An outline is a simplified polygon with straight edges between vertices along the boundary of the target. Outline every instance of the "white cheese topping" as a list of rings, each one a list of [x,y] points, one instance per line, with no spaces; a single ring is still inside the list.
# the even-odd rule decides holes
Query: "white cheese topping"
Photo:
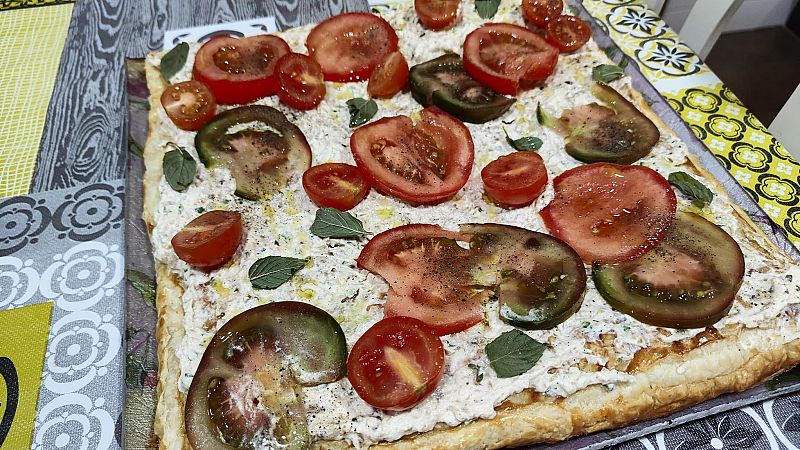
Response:
[[[304,192],[298,173],[284,189],[264,204],[234,197],[235,183],[226,169],[207,170],[199,163],[197,179],[184,193],[174,192],[163,179],[152,238],[154,257],[182,278],[185,289],[183,296],[185,338],[178,352],[183,375],[179,388],[186,393],[203,351],[216,330],[236,314],[266,302],[303,299],[327,311],[341,323],[350,346],[382,316],[382,296],[388,288],[383,280],[354,266],[364,242],[318,238],[308,231],[317,209]],[[346,439],[358,447],[432,429],[437,424],[457,425],[466,421],[495,416],[494,407],[509,396],[528,388],[553,396],[566,396],[592,384],[612,385],[630,378],[626,373],[605,368],[609,356],[629,361],[640,348],[695,336],[699,330],[668,330],[647,325],[611,309],[589,281],[581,309],[555,329],[526,332],[532,337],[551,346],[529,372],[513,378],[498,378],[489,366],[483,347],[511,326],[499,320],[496,303],[486,306],[488,322],[442,339],[446,350],[446,375],[430,397],[404,413],[377,411],[358,397],[347,380],[303,390],[310,426],[314,439]],[[537,102],[552,116],[559,116],[564,109],[596,101],[589,91],[592,67],[605,61],[593,41],[575,54],[561,55],[557,70],[544,87],[522,93],[510,110],[499,119],[480,125],[468,124],[475,143],[475,162],[469,182],[452,200],[431,207],[413,207],[373,191],[351,213],[363,221],[366,230],[375,233],[407,223],[434,223],[453,230],[461,223],[497,222],[547,232],[538,213],[553,197],[552,183],[532,206],[513,210],[500,209],[484,200],[480,169],[493,160],[512,151],[505,141],[503,125],[512,137],[537,136],[545,142],[539,152],[547,166],[549,179],[580,163],[565,153],[563,138],[536,122],[535,113]],[[786,341],[800,337],[797,320],[788,318],[789,309],[798,302],[800,271],[796,266],[783,273],[774,273],[769,261],[752,246],[751,239],[762,239],[741,228],[721,191],[702,213],[737,239],[745,255],[747,274],[731,312],[716,327],[740,324],[750,328],[782,322]],[[304,133],[312,149],[314,165],[326,162],[354,163],[350,150],[347,99],[366,96],[366,82],[345,84],[327,83],[327,97],[317,109],[303,113],[279,104],[275,96],[257,102],[282,110]],[[177,258],[169,242],[173,235],[202,212],[213,209],[241,211],[246,231],[241,248],[226,267],[209,274],[195,270]],[[453,29],[439,33],[421,28],[411,8],[405,7],[385,14],[399,36],[401,49],[411,66],[449,51],[460,53],[465,35],[482,22],[472,7],[463,7],[463,17]],[[312,258],[313,263],[276,290],[253,290],[246,271],[256,259],[270,255]],[[666,176],[687,159],[686,145],[662,131],[662,139],[642,163]],[[387,100],[378,100],[378,116],[413,115],[422,108],[406,92]],[[178,130],[160,108],[156,108],[158,126],[195,157],[194,133]],[[522,23],[518,3],[505,1],[492,21]],[[282,33],[294,51],[304,52],[304,39],[309,26]],[[599,355],[586,348],[585,342],[597,342],[613,333],[613,352]],[[172,81],[188,80],[197,46],[193,46],[185,66]],[[474,370],[468,363],[484,368],[483,381],[477,383]],[[578,366],[599,365],[600,371],[581,371]],[[625,77],[611,84],[617,88],[631,81]],[[681,200],[680,209],[692,209],[687,201]]]

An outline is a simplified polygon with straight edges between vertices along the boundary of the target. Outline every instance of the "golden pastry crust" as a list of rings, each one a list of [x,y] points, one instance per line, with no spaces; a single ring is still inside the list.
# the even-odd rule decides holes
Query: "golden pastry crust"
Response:
[[[564,398],[549,397],[529,391],[516,395],[498,407],[495,418],[478,420],[454,427],[438,427],[431,431],[407,436],[397,441],[378,444],[371,448],[390,450],[432,449],[473,449],[498,448],[543,442],[554,442],[597,431],[611,429],[668,414],[722,394],[746,389],[800,363],[800,339],[774,347],[775,339],[782,339],[780,330],[730,327],[719,331],[717,337],[700,344],[667,347],[649,356],[647,363],[637,366],[632,381],[616,384],[612,389],[602,386],[590,386]],[[177,389],[181,372],[176,353],[184,336],[180,281],[162,263],[156,263],[158,324],[157,329],[159,365],[158,400],[154,427],[162,449],[190,449],[183,425],[184,394]],[[164,151],[155,144],[164,140],[151,112],[149,137],[144,150],[145,165],[143,218],[151,231],[159,199],[158,186],[162,174],[161,163]],[[792,264],[792,260],[775,246],[741,209],[734,206],[739,223],[746,225],[745,237],[765,254],[772,257],[777,268]],[[157,68],[148,62],[146,69],[150,97],[151,111],[160,107],[160,95],[166,85]],[[623,93],[664,132],[667,128],[635,89],[626,88]],[[684,168],[711,184],[720,184],[691,156]],[[320,441],[313,444],[314,449],[344,449],[352,447],[344,441]]]

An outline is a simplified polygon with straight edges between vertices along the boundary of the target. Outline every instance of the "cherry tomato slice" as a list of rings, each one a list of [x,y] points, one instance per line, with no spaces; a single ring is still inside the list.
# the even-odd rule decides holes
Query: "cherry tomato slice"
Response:
[[[368,79],[377,65],[398,48],[398,39],[394,30],[388,22],[376,15],[367,13],[347,13],[334,16],[320,23],[313,28],[306,39],[306,45],[310,56],[320,64],[326,81],[352,81]]]
[[[505,155],[489,163],[481,172],[481,177],[487,194],[497,203],[502,206],[517,207],[528,205],[541,195],[547,185],[547,171],[541,156],[534,152],[522,151]]]
[[[348,357],[348,378],[354,389],[362,399],[374,407],[387,410],[406,410],[417,404],[430,394],[442,378],[444,367],[444,349],[439,337],[421,321],[407,317],[392,317],[380,321],[367,330],[354,345]]]
[[[562,15],[548,21],[547,26],[547,41],[558,48],[562,52],[572,52],[577,50],[587,43],[591,36],[591,30],[587,23],[578,17]]]
[[[195,80],[191,80],[168,86],[161,95],[161,103],[168,117],[178,128],[188,131],[194,131],[198,130],[213,117],[216,112],[216,101],[214,96],[205,84]]]
[[[404,56],[398,50],[387,56],[387,58],[378,65],[370,77],[368,83],[367,90],[370,96],[376,98],[388,98],[393,96],[399,92],[406,86],[409,76],[409,66]]]
[[[501,94],[516,95],[520,87],[529,86],[550,76],[554,71],[558,58],[558,50],[536,33],[520,26],[502,23],[488,23],[468,34],[464,43],[463,61],[465,69],[472,77]]]
[[[434,30],[438,30],[446,28],[452,25],[457,21],[461,0],[415,0],[414,5],[416,13],[421,23],[427,28]]]
[[[523,0],[521,5],[523,16],[529,23],[542,28],[546,27],[547,23],[549,20],[559,16],[563,10],[563,4],[562,0]]]
[[[240,213],[231,211],[214,210],[205,213],[191,221],[184,227],[171,239],[171,243],[178,257],[190,265],[200,270],[209,271],[216,269],[222,266],[231,258],[238,248],[242,238],[242,223]]]
[[[368,183],[381,192],[412,204],[435,204],[450,198],[466,184],[472,169],[474,150],[471,134],[465,125],[459,120],[436,107],[428,107],[421,111],[421,118],[415,125],[408,116],[387,117],[360,127],[351,136],[350,145],[355,161]]]
[[[279,37],[271,35],[259,35],[245,38],[237,38],[229,36],[218,36],[208,41],[198,50],[193,67],[193,77],[207,85],[221,104],[245,104],[266,96],[275,94],[279,87],[274,75],[275,66],[279,58],[291,51],[288,44]]]
[[[655,171],[643,166],[628,166],[606,163],[593,163],[568,170],[554,179],[555,198],[540,212],[546,226],[552,234],[570,245],[581,257],[584,262],[612,263],[626,261],[641,255],[655,246],[663,239],[675,216],[676,208],[676,197],[667,180]]]
[[[399,316],[413,317],[423,321],[440,336],[462,331],[480,322],[483,317],[482,301],[488,297],[488,291],[476,289],[472,269],[478,263],[472,256],[471,251],[458,245],[456,241],[469,242],[468,236],[445,230],[435,225],[413,224],[387,230],[373,237],[362,251],[357,260],[358,266],[384,278],[390,287],[384,309],[386,317]]]
[[[309,168],[303,175],[303,186],[307,194],[315,204],[321,207],[332,207],[344,211],[351,209],[363,200],[369,192],[369,187],[356,166],[340,163],[326,163]]]
[[[312,109],[319,105],[325,96],[326,91],[321,68],[317,62],[308,56],[296,53],[290,53],[281,57],[276,64],[275,71],[279,85],[278,96],[282,102],[296,109],[305,110]]]

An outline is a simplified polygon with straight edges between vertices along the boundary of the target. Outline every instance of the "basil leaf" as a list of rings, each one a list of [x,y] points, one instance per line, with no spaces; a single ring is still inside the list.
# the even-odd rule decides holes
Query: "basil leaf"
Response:
[[[126,272],[126,278],[133,288],[141,297],[145,301],[152,306],[155,307],[156,297],[156,283],[152,278],[141,272],[129,268]]]
[[[713,200],[714,194],[708,188],[685,172],[674,172],[668,175],[668,181],[701,208]]]
[[[350,214],[331,207],[324,207],[317,210],[315,219],[310,229],[311,233],[319,237],[326,238],[358,238],[368,234],[364,229],[362,222]]]
[[[187,43],[180,43],[169,51],[161,58],[160,68],[163,78],[169,82],[170,78],[176,74],[185,64],[188,56],[189,46]]]
[[[609,59],[613,61],[613,60],[616,55],[618,51],[617,47],[612,45],[608,47],[603,49],[603,50]]]
[[[628,66],[629,60],[624,54],[618,65],[621,69],[623,69]]]
[[[485,350],[491,366],[500,378],[513,377],[527,372],[540,358],[547,347],[517,329],[503,333],[486,346]]]
[[[133,138],[129,136],[128,139],[128,144],[129,144],[128,148],[130,152],[140,157],[143,157],[143,148],[137,144]]]
[[[196,171],[196,162],[186,150],[176,144],[170,142],[169,144],[176,148],[165,153],[162,166],[166,180],[173,190],[180,192],[184,191],[193,181]]]
[[[248,275],[253,287],[257,289],[274,289],[280,286],[286,282],[298,271],[305,266],[307,260],[298,258],[275,256],[269,256],[259,259],[249,268]]]
[[[475,0],[475,7],[478,14],[482,19],[491,19],[497,12],[501,0]]]
[[[529,136],[516,139],[512,139],[508,134],[505,128],[503,128],[507,141],[511,146],[517,150],[522,151],[536,151],[540,149],[543,143],[543,142],[539,137]]]
[[[624,73],[621,67],[614,65],[603,64],[594,67],[592,71],[592,76],[593,80],[599,82],[604,83],[608,83],[619,78],[623,76]]]
[[[350,118],[349,126],[352,128],[359,126],[369,121],[377,112],[378,108],[376,102],[370,98],[369,100],[362,98],[353,98],[346,102],[349,108]]]

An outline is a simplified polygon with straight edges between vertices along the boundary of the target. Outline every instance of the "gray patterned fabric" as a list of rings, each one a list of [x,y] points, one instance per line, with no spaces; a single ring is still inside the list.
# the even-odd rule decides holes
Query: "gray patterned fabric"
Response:
[[[123,375],[124,279],[124,182],[119,180],[109,183],[93,184],[0,201],[0,310],[49,301],[54,303],[33,438],[34,449],[101,449],[120,448],[122,410],[124,404]]]

